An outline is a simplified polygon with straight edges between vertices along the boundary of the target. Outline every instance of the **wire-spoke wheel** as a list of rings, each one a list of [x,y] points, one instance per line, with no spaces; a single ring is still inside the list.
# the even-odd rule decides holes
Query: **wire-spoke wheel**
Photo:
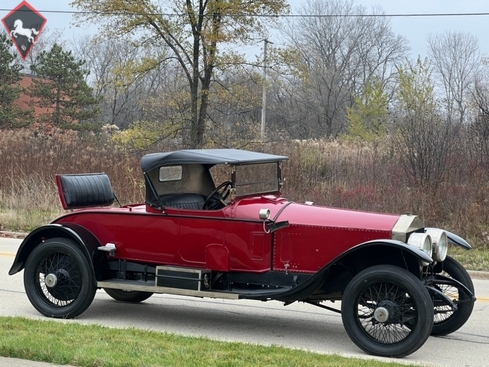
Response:
[[[474,307],[474,303],[470,296],[460,290],[454,285],[439,283],[434,282],[433,286],[443,293],[457,305],[458,309],[454,312],[451,307],[441,303],[435,299],[434,316],[434,323],[431,335],[447,335],[457,330],[464,325],[470,316]],[[441,276],[454,279],[461,283],[474,294],[474,286],[469,274],[463,266],[451,257],[447,256],[445,260],[435,266],[435,273]]]
[[[42,314],[49,317],[62,318],[73,318],[84,312],[92,302],[96,291],[96,286],[92,274],[89,261],[79,247],[71,240],[64,238],[52,238],[38,245],[27,258],[24,275],[24,286],[28,297],[33,306]]]
[[[388,265],[372,266],[361,272],[353,278],[345,290],[342,300],[342,319],[346,331],[354,343],[361,349],[370,354],[393,357],[401,357],[411,354],[422,346],[430,334],[433,323],[433,308],[430,296],[424,285],[413,274],[399,267]]]

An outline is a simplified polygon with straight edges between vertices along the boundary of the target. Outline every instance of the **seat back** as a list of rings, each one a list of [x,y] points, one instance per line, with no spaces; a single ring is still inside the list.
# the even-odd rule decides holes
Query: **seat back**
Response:
[[[64,209],[72,209],[88,207],[97,207],[110,206],[114,202],[115,196],[108,176],[104,173],[94,173],[92,174],[56,174],[56,181],[61,202]]]

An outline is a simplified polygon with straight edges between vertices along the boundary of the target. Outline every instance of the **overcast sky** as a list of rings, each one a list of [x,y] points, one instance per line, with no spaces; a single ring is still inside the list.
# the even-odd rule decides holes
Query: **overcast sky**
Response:
[[[413,59],[419,54],[423,57],[426,56],[427,35],[452,31],[469,33],[477,37],[482,52],[489,56],[489,16],[484,16],[449,16],[427,17],[395,17],[391,18],[392,27],[395,33],[400,34],[407,38],[410,44]],[[484,12],[489,13],[489,0],[355,0],[355,4],[365,6],[369,11],[374,6],[380,6],[388,14],[470,13]],[[73,35],[81,32],[96,31],[88,27],[75,28],[69,24],[73,17],[69,14],[52,13],[48,11],[73,11],[69,4],[72,0],[29,0],[28,3],[42,14],[47,20],[47,29],[61,29],[66,32],[67,39],[71,39]],[[21,2],[20,0],[0,0],[0,19],[5,16]],[[305,1],[297,0],[289,0],[294,14],[297,9]]]
[[[489,56],[489,16],[448,16],[426,17],[391,17],[392,31],[407,38],[410,44],[413,59],[419,55],[426,56],[427,37],[431,34],[442,33],[448,31],[470,33],[478,38],[481,51]],[[379,6],[387,14],[435,14],[476,13],[489,13],[489,0],[355,0],[354,4],[364,6],[370,12],[374,6]],[[297,0],[288,0],[292,5],[293,12],[305,1]]]

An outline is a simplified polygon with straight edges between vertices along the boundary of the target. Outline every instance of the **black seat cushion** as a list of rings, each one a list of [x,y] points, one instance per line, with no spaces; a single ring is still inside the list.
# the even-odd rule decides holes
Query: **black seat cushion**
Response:
[[[202,210],[206,198],[202,195],[193,193],[186,193],[184,194],[166,194],[160,196],[161,203],[163,207],[173,207],[183,209]]]

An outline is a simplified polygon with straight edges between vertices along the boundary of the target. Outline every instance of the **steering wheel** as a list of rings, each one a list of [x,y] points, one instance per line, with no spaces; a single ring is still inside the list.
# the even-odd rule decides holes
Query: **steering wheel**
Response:
[[[204,203],[203,208],[210,210],[214,210],[218,209],[227,205],[224,200],[228,197],[231,191],[229,189],[233,183],[230,181],[224,181],[218,186],[213,190],[211,194],[209,194]]]

